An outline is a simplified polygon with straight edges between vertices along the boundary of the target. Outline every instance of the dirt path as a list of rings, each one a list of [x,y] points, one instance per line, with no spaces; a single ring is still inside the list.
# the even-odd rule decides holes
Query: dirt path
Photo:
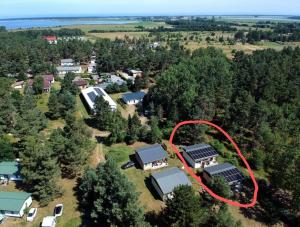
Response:
[[[90,162],[93,167],[97,167],[99,163],[104,162],[105,160],[105,156],[104,152],[103,145],[100,140],[101,137],[103,137],[107,136],[107,133],[103,132],[100,132],[100,131],[96,129],[92,129],[92,136],[95,140],[97,144],[90,158]]]

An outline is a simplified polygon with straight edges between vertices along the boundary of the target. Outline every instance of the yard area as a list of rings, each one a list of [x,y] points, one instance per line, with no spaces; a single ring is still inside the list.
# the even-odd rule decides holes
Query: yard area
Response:
[[[44,207],[40,207],[36,201],[33,201],[32,207],[38,208],[37,215],[33,223],[27,222],[26,219],[26,214],[22,219],[16,218],[8,218],[5,223],[5,226],[10,227],[18,226],[22,226],[26,227],[29,226],[38,227],[42,221],[44,217],[48,216],[52,216],[55,205],[60,203],[64,204],[63,216],[57,219],[58,220],[57,227],[71,227],[80,226],[81,222],[81,214],[77,209],[78,203],[77,199],[75,195],[74,187],[76,186],[76,179],[72,180],[62,179],[59,182],[59,184],[62,188],[64,192],[63,196],[51,202],[48,206]],[[1,190],[6,191],[19,191],[19,190],[14,183],[11,183],[6,187],[1,186]]]

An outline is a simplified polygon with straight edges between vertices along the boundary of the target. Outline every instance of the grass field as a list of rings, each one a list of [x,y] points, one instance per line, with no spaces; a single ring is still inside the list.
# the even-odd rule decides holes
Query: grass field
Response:
[[[153,21],[146,22],[142,21],[141,22],[122,24],[121,25],[109,24],[89,25],[78,25],[66,26],[63,28],[68,28],[73,29],[71,28],[76,28],[80,29],[86,33],[87,33],[92,30],[112,31],[135,31],[139,30],[137,28],[138,26],[142,26],[145,28],[153,28],[161,26],[168,27],[170,27],[163,22],[151,22]],[[61,29],[59,28],[53,28],[56,29]]]

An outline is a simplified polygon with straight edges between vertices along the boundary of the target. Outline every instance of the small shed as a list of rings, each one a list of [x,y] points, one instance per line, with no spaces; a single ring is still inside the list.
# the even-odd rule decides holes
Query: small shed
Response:
[[[0,192],[0,213],[11,217],[16,217],[20,218],[23,217],[25,209],[31,206],[32,202],[32,199],[31,194],[23,192]]]
[[[143,148],[137,149],[135,154],[137,162],[139,163],[143,170],[156,169],[168,166],[168,162],[167,161],[168,155],[167,153],[160,144],[154,144],[156,145],[148,146]]]
[[[143,92],[139,91],[141,92],[127,93],[122,95],[122,100],[128,105],[134,105],[139,103],[143,101],[143,99],[146,94],[147,93]]]
[[[177,187],[181,185],[187,185],[191,186],[192,185],[186,174],[183,171],[176,167],[175,167],[158,173],[153,173],[151,176],[151,181],[158,194],[162,200],[166,200],[168,198],[172,199],[173,197],[173,190]]]
[[[184,146],[182,147],[183,153],[182,151],[183,156],[190,165],[194,168],[203,168],[215,165],[219,164],[218,163],[216,159],[219,155],[217,151],[212,147],[208,144],[200,143],[201,144],[197,144],[189,146]]]

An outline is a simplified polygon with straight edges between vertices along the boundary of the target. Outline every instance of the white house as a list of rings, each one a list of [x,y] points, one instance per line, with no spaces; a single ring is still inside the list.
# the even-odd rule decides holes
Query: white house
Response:
[[[140,70],[130,69],[126,71],[128,72],[128,73],[135,78],[137,77],[141,77],[143,75],[143,71]]]
[[[128,105],[134,105],[139,103],[143,101],[143,99],[146,94],[143,92],[135,92],[133,93],[127,93],[122,95],[122,100]]]
[[[83,70],[81,66],[60,66],[56,67],[56,68],[60,77],[62,78],[66,75],[64,74],[71,73],[79,74],[83,73]]]
[[[156,191],[162,200],[171,199],[173,198],[173,190],[177,187],[181,185],[186,185],[190,186],[192,185],[186,174],[181,170],[179,168],[175,167],[176,168],[171,168],[162,172],[154,173],[151,176],[151,182]]]
[[[61,62],[61,66],[74,66],[75,64],[75,63],[73,59],[62,59]]]
[[[140,165],[143,170],[147,170],[154,169],[162,168],[168,166],[168,161],[167,163],[168,155],[166,152],[160,144],[155,144],[155,145],[144,147],[136,150],[135,156],[137,161]]]
[[[212,147],[210,145],[201,143],[202,144],[197,144],[190,146],[183,146],[182,148],[182,152],[183,156],[188,163],[194,168],[204,168],[210,166],[217,165],[218,163],[216,159],[218,156],[218,152]]]
[[[2,192],[1,190],[0,195],[0,214],[7,216],[20,218],[23,217],[25,209],[31,206],[32,202],[32,199],[31,194],[23,192]]]
[[[81,93],[88,106],[90,111],[93,111],[95,101],[98,96],[102,96],[104,100],[108,103],[112,111],[114,111],[117,109],[117,105],[107,93],[102,88],[98,87],[90,87],[82,90]]]
[[[16,89],[22,89],[24,86],[24,81],[17,81],[14,85],[13,83],[13,88]]]
[[[18,181],[22,180],[22,178],[20,172],[20,164],[17,162],[0,162],[0,178],[1,180],[12,181]]]

